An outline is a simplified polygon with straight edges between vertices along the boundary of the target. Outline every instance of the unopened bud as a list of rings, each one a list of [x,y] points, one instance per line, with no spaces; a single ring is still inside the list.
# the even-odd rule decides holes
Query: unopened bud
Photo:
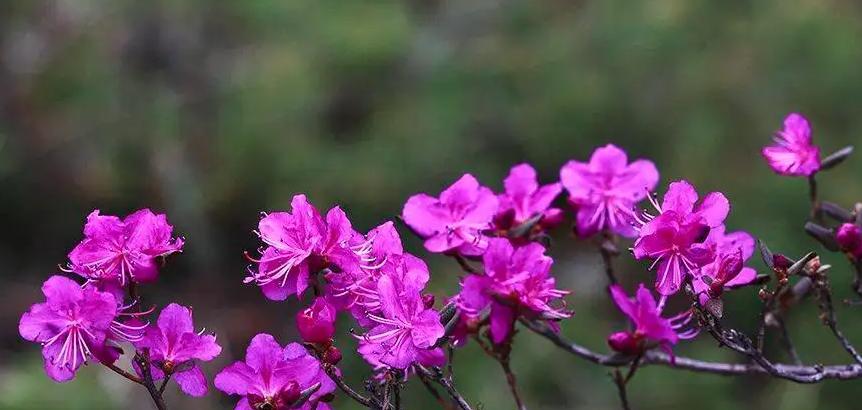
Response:
[[[791,267],[793,263],[790,259],[783,255],[776,252],[773,256],[773,265],[775,269],[782,270],[786,270]]]
[[[610,347],[615,351],[629,355],[635,355],[641,352],[641,347],[639,341],[631,334],[627,332],[617,332],[610,335],[607,342]]]
[[[330,346],[324,353],[322,358],[324,362],[330,364],[335,365],[341,361],[342,355],[339,349],[334,346]]]
[[[329,343],[335,331],[334,325],[336,314],[335,308],[328,304],[323,297],[317,297],[312,306],[297,313],[296,320],[299,333],[303,340],[310,343]]]
[[[836,232],[835,237],[842,251],[849,252],[854,252],[858,250],[862,244],[862,229],[857,225],[850,223],[845,223],[840,226]]]
[[[435,296],[432,294],[426,294],[422,295],[422,300],[423,304],[426,309],[430,309],[434,306],[435,300]]]
[[[564,220],[564,214],[562,210],[557,208],[552,208],[545,211],[541,220],[539,224],[543,229],[548,230],[552,229],[560,225]]]

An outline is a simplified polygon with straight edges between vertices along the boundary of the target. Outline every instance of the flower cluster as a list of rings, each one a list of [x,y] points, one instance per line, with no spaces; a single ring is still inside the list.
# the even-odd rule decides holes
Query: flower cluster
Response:
[[[726,338],[710,321],[722,318],[724,293],[759,282],[755,269],[745,265],[755,252],[754,236],[725,227],[732,205],[721,191],[701,197],[691,181],[670,181],[661,199],[654,192],[659,183],[659,171],[649,159],[633,160],[620,148],[611,144],[597,148],[586,162],[570,160],[559,169],[559,181],[540,183],[538,173],[529,163],[512,166],[498,193],[466,173],[436,196],[420,192],[406,199],[401,216],[405,224],[424,241],[425,250],[453,258],[461,269],[460,290],[437,309],[435,296],[427,292],[431,272],[423,260],[407,251],[393,222],[387,221],[365,233],[356,230],[345,212],[336,205],[323,215],[303,194],[294,195],[288,211],[264,213],[255,232],[263,244],[251,260],[244,282],[258,287],[272,301],[302,300],[309,289],[314,297],[294,315],[301,343],[281,344],[270,334],[259,333],[250,342],[244,359],[219,371],[213,382],[221,392],[240,397],[236,409],[328,409],[337,388],[367,407],[389,408],[388,400],[412,374],[437,380],[452,395],[455,388],[432,370],[450,364],[443,346],[459,347],[472,338],[503,367],[513,393],[516,388],[509,362],[519,322],[564,346],[557,335],[562,321],[574,315],[566,300],[571,291],[560,288],[551,271],[550,230],[562,224],[566,216],[558,200],[565,190],[577,237],[594,239],[605,261],[611,299],[630,324],[628,329],[612,333],[606,339],[615,360],[633,360],[625,380],[617,370],[615,378],[621,391],[641,360],[676,362],[672,348],[681,340],[692,339],[707,325],[713,337],[741,352],[754,351],[744,337]],[[69,254],[66,272],[78,274],[82,283],[61,275],[51,276],[42,286],[45,302],[34,304],[21,318],[18,330],[24,339],[41,344],[46,374],[58,382],[71,380],[82,365],[94,360],[146,388],[161,409],[163,387],[172,379],[188,396],[205,396],[209,387],[201,365],[222,353],[214,335],[195,330],[191,308],[172,302],[162,309],[153,324],[147,321],[156,309],[143,310],[138,287],[158,279],[159,258],[181,251],[185,240],[175,237],[166,217],[144,209],[123,218],[93,212],[87,217],[83,239]],[[862,266],[862,204],[851,212],[816,200],[815,174],[839,164],[853,149],[848,147],[821,160],[806,118],[790,113],[772,145],[761,150],[772,170],[782,175],[808,177],[812,187],[812,220],[805,228],[832,251],[844,251],[859,273]],[[337,366],[341,359],[336,330],[339,313],[357,322],[350,332],[358,341],[357,351],[375,372],[365,385],[369,398],[347,387]],[[651,288],[641,283],[630,298],[614,272],[610,259],[618,255],[617,244],[628,239],[633,258],[648,261],[643,273],[656,272]],[[829,287],[818,259],[811,255],[797,262],[761,247],[761,253],[783,286],[804,265],[815,286]],[[116,365],[128,345],[134,353],[129,372]],[[683,310],[666,313],[669,298],[684,294]],[[833,229],[820,225],[823,212],[839,221]],[[783,295],[760,291],[766,307]],[[862,280],[858,276],[853,288],[862,296]],[[835,335],[834,315],[825,314]],[[645,199],[654,210],[638,210]],[[759,369],[774,375],[782,370]],[[827,298],[820,307],[832,308]]]
[[[67,277],[54,275],[41,286],[46,302],[34,304],[20,319],[19,330],[22,338],[42,344],[45,371],[53,379],[60,382],[71,380],[82,365],[88,363],[91,357],[112,368],[123,352],[123,344],[129,344],[136,353],[132,366],[138,374],[137,382],[143,383],[145,377],[150,384],[171,375],[184,393],[193,396],[201,396],[207,393],[207,381],[197,362],[213,360],[222,351],[214,336],[194,332],[191,310],[174,302],[162,310],[156,323],[150,324],[144,320],[154,309],[144,311],[136,293],[138,284],[154,282],[158,276],[156,258],[181,251],[184,240],[171,237],[173,229],[164,215],[156,215],[148,209],[143,209],[123,218],[101,215],[97,209],[90,214],[84,228],[85,237],[69,254],[69,270],[87,279],[82,285]],[[146,371],[140,367],[142,363],[147,366]]]

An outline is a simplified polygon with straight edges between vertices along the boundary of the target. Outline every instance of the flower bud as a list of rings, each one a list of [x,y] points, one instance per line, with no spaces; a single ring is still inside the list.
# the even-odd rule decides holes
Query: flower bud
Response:
[[[282,403],[286,404],[290,404],[296,402],[299,398],[301,394],[300,387],[295,381],[290,381],[281,391],[279,394],[279,398]]]
[[[433,308],[435,301],[435,297],[434,295],[429,293],[430,294],[423,294],[422,296],[422,300],[423,304],[426,309],[430,309]]]
[[[627,332],[618,332],[611,334],[608,338],[608,345],[615,351],[630,355],[635,355],[639,353],[641,349],[641,347],[637,339],[631,334]]]
[[[324,297],[317,297],[311,307],[298,312],[296,317],[297,327],[303,340],[310,343],[329,343],[335,331],[334,325],[336,313],[335,309],[325,301]]]
[[[852,223],[843,223],[838,229],[835,235],[837,241],[841,249],[846,252],[853,252],[860,248],[862,244],[862,228]]]
[[[335,365],[340,362],[342,358],[342,354],[339,349],[334,346],[330,346],[324,353],[322,357],[323,362]]]
[[[790,259],[783,255],[776,252],[773,256],[773,265],[775,269],[782,270],[786,270],[791,267],[793,263]]]
[[[539,223],[542,228],[546,230],[549,230],[554,228],[561,224],[564,220],[564,214],[562,210],[557,208],[550,208],[544,212],[543,216]]]

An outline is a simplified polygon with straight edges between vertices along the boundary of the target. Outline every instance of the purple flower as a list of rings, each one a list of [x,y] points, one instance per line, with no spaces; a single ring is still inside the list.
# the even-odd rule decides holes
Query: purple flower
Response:
[[[639,235],[634,244],[633,253],[637,259],[649,258],[654,260],[650,268],[658,267],[657,278],[655,286],[659,293],[666,296],[676,293],[680,288],[687,274],[691,273],[714,260],[714,251],[704,242],[712,228],[721,226],[730,209],[729,203],[723,194],[717,192],[709,193],[695,209],[698,196],[693,186],[685,180],[671,183],[660,207],[656,202],[651,201],[660,214],[656,216],[645,213],[639,220],[642,225],[639,230]]]
[[[381,364],[398,369],[405,369],[423,359],[423,355],[434,346],[438,339],[444,335],[444,329],[440,322],[439,313],[425,306],[419,290],[418,284],[407,278],[387,274],[381,276],[377,283],[377,292],[379,296],[380,310],[379,314],[367,313],[368,318],[376,324],[369,332],[361,336],[359,351],[367,361],[373,365]]]
[[[324,297],[317,297],[310,307],[298,312],[296,316],[297,328],[303,340],[310,343],[329,343],[334,334],[335,330],[336,311],[334,307],[329,304]]]
[[[857,225],[850,223],[843,223],[837,230],[835,236],[837,242],[842,250],[854,258],[859,259],[862,255],[862,229]]]
[[[594,151],[588,163],[570,161],[562,167],[560,174],[562,184],[570,194],[570,202],[577,207],[577,233],[584,238],[604,229],[627,237],[636,237],[636,231],[632,226],[634,205],[643,200],[656,185],[659,177],[657,169],[651,161],[639,159],[629,163],[626,153],[616,146],[609,144]]]
[[[619,310],[627,316],[634,326],[634,330],[626,332],[618,332],[611,335],[608,340],[609,345],[615,350],[624,353],[633,355],[641,352],[646,348],[650,348],[649,344],[658,345],[668,351],[678,342],[679,337],[676,332],[671,320],[663,318],[654,298],[650,292],[644,285],[640,284],[634,300],[629,298],[621,286],[613,284],[610,288],[612,298]]]
[[[711,229],[704,243],[712,248],[715,256],[714,261],[702,267],[699,271],[694,273],[693,285],[695,293],[699,295],[700,302],[704,306],[709,299],[720,297],[724,291],[751,283],[756,277],[756,271],[752,268],[743,266],[745,261],[749,259],[754,253],[755,241],[751,235],[743,231],[725,233],[724,225]]]
[[[359,260],[348,245],[356,234],[345,214],[338,206],[328,210],[325,221],[315,207],[308,202],[305,196],[300,194],[293,197],[291,204],[292,212],[276,212],[265,215],[260,221],[258,235],[267,246],[263,251],[259,260],[252,260],[258,263],[257,271],[252,273],[245,279],[246,283],[253,282],[257,283],[266,297],[272,300],[284,300],[291,295],[301,296],[308,287],[310,275],[324,269],[335,269],[346,272],[351,272],[358,268]]]
[[[24,339],[42,344],[45,371],[54,381],[61,382],[71,380],[80,366],[88,361],[91,355],[103,362],[112,363],[117,359],[117,352],[106,344],[112,323],[117,315],[117,301],[111,293],[99,291],[92,287],[81,288],[77,283],[68,278],[60,276],[52,276],[42,285],[42,291],[46,298],[44,303],[34,304],[21,318],[19,324],[19,333]]]
[[[507,230],[522,224],[537,215],[542,215],[541,226],[545,228],[550,228],[562,222],[562,210],[550,207],[554,199],[560,194],[562,187],[558,182],[542,186],[538,185],[537,174],[533,167],[528,164],[520,164],[511,168],[508,176],[504,181],[505,193],[498,195],[499,206],[495,218],[496,225],[500,229]]]
[[[191,309],[177,304],[172,303],[162,310],[155,325],[151,325],[146,329],[143,339],[134,345],[140,350],[148,349],[151,362],[151,370],[154,380],[159,380],[163,378],[165,373],[171,374],[183,392],[191,396],[199,397],[205,395],[208,390],[206,379],[202,371],[198,366],[197,360],[210,361],[221,353],[221,347],[216,343],[214,335],[206,335],[202,332],[195,332],[193,324]]]
[[[164,214],[154,214],[148,209],[141,209],[122,220],[115,216],[102,216],[97,209],[89,215],[84,230],[85,238],[69,254],[70,270],[90,280],[97,281],[114,281],[124,285],[130,280],[137,283],[154,281],[158,274],[155,258],[182,251],[183,240],[179,238],[172,238],[173,227],[169,224]]]
[[[319,361],[313,357],[299,344],[293,342],[282,348],[272,335],[261,333],[252,339],[246,352],[245,361],[235,362],[216,375],[214,382],[216,388],[228,394],[243,396],[236,406],[237,410],[269,409],[276,410],[292,409],[301,392],[318,384],[321,385],[299,409],[306,410],[325,410],[330,408],[324,403],[319,403],[321,397],[334,391],[336,386],[323,370]]]
[[[426,239],[424,245],[429,252],[439,252],[456,251],[467,256],[481,255],[487,245],[487,238],[483,232],[491,228],[491,223],[498,206],[498,199],[489,188],[481,186],[471,174],[466,174],[441,193],[439,199],[423,193],[411,196],[406,203],[402,212],[405,223],[413,229],[417,234]]]
[[[516,248],[505,238],[491,238],[486,252],[483,256],[484,275],[470,274],[462,282],[462,289],[456,300],[459,308],[467,317],[474,317],[489,309],[490,329],[492,341],[499,344],[507,340],[512,330],[518,314],[528,314],[541,319],[557,320],[570,317],[571,313],[563,307],[554,307],[553,303],[562,302],[561,298],[570,292],[555,289],[555,280],[549,273],[553,260],[544,254],[545,248],[535,242]]]
[[[805,117],[796,113],[791,113],[784,119],[784,128],[774,136],[774,145],[767,146],[762,149],[762,154],[774,171],[780,175],[793,176],[809,176],[817,172],[820,168],[819,148],[812,144],[811,131],[809,123]]]

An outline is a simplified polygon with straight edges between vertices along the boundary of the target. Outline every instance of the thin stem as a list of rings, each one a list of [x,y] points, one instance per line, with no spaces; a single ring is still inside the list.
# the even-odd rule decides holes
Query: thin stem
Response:
[[[481,274],[481,272],[470,264],[464,257],[459,254],[453,254],[452,256],[461,267],[465,271],[469,273],[476,274]]]
[[[163,395],[171,376],[170,374],[165,374],[165,376],[160,386],[159,387],[159,395]]]
[[[795,365],[803,365],[802,361],[790,337],[790,335],[785,322],[780,316],[776,316],[776,318],[781,335],[782,344],[784,348],[787,352],[791,359]]]
[[[810,219],[814,221],[821,222],[822,220],[820,209],[820,205],[818,195],[818,188],[816,178],[816,174],[813,174],[808,177],[809,189],[809,198],[811,206],[810,213]]]
[[[457,405],[460,410],[473,410],[466,400],[458,391],[453,384],[450,377],[444,377],[441,370],[438,368],[429,369],[417,364],[417,372],[422,373],[427,377],[441,385],[445,389],[452,399]]]
[[[120,368],[113,364],[107,363],[103,363],[103,365],[123,377],[137,384],[143,385],[143,381],[138,377]]]
[[[612,377],[617,387],[619,396],[621,401],[621,405],[623,410],[630,410],[629,402],[627,397],[626,386],[626,381],[621,372],[618,368],[614,369]]]
[[[831,293],[827,276],[823,272],[818,272],[814,282],[821,312],[821,318],[825,324],[829,327],[833,334],[848,354],[858,363],[862,366],[862,357],[838,327],[837,320],[832,301]]]
[[[862,378],[862,365],[856,364],[851,364],[824,366],[820,365],[804,366],[781,364],[774,364],[764,359],[758,360],[753,363],[728,363],[704,361],[681,356],[672,357],[662,351],[650,350],[644,353],[640,367],[657,365],[696,372],[727,375],[769,374],[776,377],[800,383],[817,383],[827,379],[850,380]],[[550,341],[555,345],[565,351],[578,357],[603,366],[616,367],[630,363],[634,358],[630,356],[608,355],[598,353],[578,344],[567,341],[542,324],[526,320],[521,320],[527,328]],[[740,351],[738,344],[726,338],[717,337],[722,344],[732,348],[733,350]],[[739,352],[750,356],[752,352],[756,353],[752,347],[748,350]]]
[[[137,362],[143,376],[142,380],[144,385],[148,391],[157,409],[162,410],[166,410],[167,408],[162,396],[156,387],[150,370],[151,363],[149,357],[149,352],[145,349],[142,354],[136,354],[135,359]]]
[[[335,366],[326,363],[323,367],[326,373],[346,395],[364,407],[371,408],[374,403],[373,401],[357,392],[347,385],[337,370]]]
[[[430,382],[425,374],[421,372],[417,372],[417,376],[421,382],[428,391],[444,409],[448,410],[452,410],[451,404],[444,399],[437,390]]]
[[[514,399],[519,410],[525,410],[527,409],[523,402],[518,390],[516,378],[511,368],[509,359],[507,354],[507,356],[499,361],[501,365],[506,376],[507,383]]]
[[[613,264],[613,260],[618,254],[618,252],[613,234],[606,232],[603,234],[603,238],[599,245],[599,250],[602,258],[606,276],[607,276],[610,285],[614,285],[618,283]]]

